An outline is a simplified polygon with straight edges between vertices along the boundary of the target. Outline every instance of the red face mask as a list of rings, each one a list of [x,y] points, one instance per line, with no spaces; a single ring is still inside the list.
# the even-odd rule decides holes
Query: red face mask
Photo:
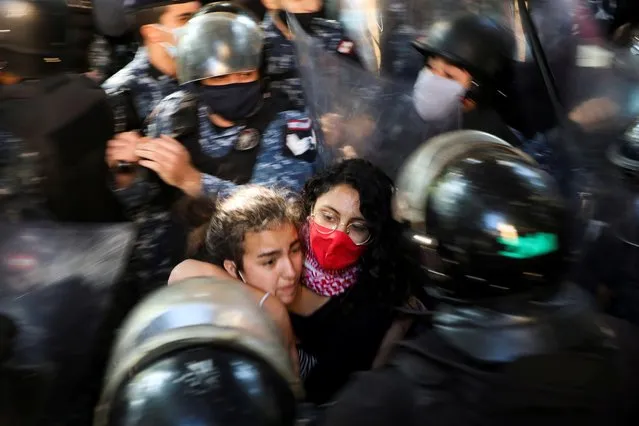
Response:
[[[330,229],[318,225],[311,219],[309,229],[309,233],[311,249],[321,267],[328,270],[337,270],[345,268],[355,264],[365,250],[365,246],[357,246],[346,233],[336,230],[330,233]]]

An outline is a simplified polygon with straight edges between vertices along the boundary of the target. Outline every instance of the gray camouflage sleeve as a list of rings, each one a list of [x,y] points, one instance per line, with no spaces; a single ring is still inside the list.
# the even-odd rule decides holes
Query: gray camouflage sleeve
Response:
[[[125,188],[115,188],[112,181],[112,188],[117,198],[128,211],[135,211],[152,202],[161,192],[160,181],[149,179],[150,170],[138,166],[137,174],[136,178],[132,184]],[[147,136],[152,137],[157,137],[162,134],[170,134],[170,126],[166,123],[171,123],[170,118],[176,105],[171,96],[169,96],[160,102],[154,110],[154,117],[151,121],[148,128]]]
[[[130,212],[136,211],[151,202],[159,193],[159,184],[148,180],[145,175],[144,170],[138,170],[137,176],[133,183],[127,187],[123,188],[116,188],[113,179],[111,182],[111,187],[116,197],[123,206]]]

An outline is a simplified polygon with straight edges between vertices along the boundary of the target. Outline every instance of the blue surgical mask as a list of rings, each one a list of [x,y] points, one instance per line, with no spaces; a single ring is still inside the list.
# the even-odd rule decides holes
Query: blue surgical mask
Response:
[[[199,99],[209,108],[210,112],[217,114],[226,119],[232,122],[238,121],[246,118],[253,114],[258,109],[263,98],[262,89],[260,80],[254,82],[233,84],[220,86],[213,86],[197,85],[197,91]]]

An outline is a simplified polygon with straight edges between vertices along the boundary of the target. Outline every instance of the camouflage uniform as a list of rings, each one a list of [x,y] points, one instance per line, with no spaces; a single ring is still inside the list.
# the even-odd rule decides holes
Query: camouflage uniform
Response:
[[[133,60],[122,69],[107,80],[102,86],[107,93],[120,90],[128,90],[131,92],[138,116],[141,120],[145,119],[162,99],[179,89],[177,81],[173,78],[162,74],[150,64],[146,48],[140,46]]]
[[[166,283],[171,270],[179,260],[179,248],[170,245],[160,246],[153,243],[159,239],[158,235],[165,235],[167,228],[175,228],[171,223],[171,218],[169,212],[150,209],[142,203],[136,202],[140,197],[136,197],[135,192],[140,187],[132,184],[132,188],[115,190],[116,195],[138,228],[138,237],[133,250],[129,272],[142,295]],[[103,87],[107,93],[114,91],[127,90],[131,92],[138,117],[142,120],[146,119],[163,98],[179,90],[178,82],[174,78],[161,74],[151,66],[146,49],[141,46],[131,62],[104,83]]]
[[[304,96],[301,81],[298,75],[294,46],[275,25],[271,15],[267,13],[261,25],[265,35],[264,43],[265,65],[265,76],[271,80],[270,87],[286,94],[297,109],[305,109]],[[314,38],[320,41],[324,48],[329,51],[338,53],[356,58],[353,42],[347,39],[339,22],[323,19],[314,19],[312,26]]]
[[[121,40],[110,40],[104,37],[97,35],[90,47],[89,54],[89,62],[92,71],[97,71],[102,82],[122,69],[133,60],[138,50],[137,43],[131,42],[124,42]]]
[[[159,198],[163,186],[157,179],[148,179],[141,176],[129,187],[118,191],[120,200],[129,208],[139,212],[136,221],[140,228],[141,240],[139,244],[145,263],[149,265],[156,265],[152,272],[157,277],[167,277],[177,261],[170,252],[171,241],[175,241],[175,236],[181,233],[175,229],[181,227],[174,223],[171,213],[167,207]],[[307,118],[303,113],[295,111],[286,111],[279,114],[264,132],[250,183],[287,188],[296,191],[300,191],[304,183],[314,173],[314,163],[286,156],[284,152],[284,129],[288,120],[302,120]],[[210,121],[206,106],[198,105],[198,119],[199,141],[203,153],[211,157],[220,157],[230,152],[244,126],[237,126],[221,131],[216,129]],[[158,106],[148,129],[148,134],[154,136],[174,134],[171,124],[173,117],[187,93],[182,90],[167,97]],[[211,175],[203,174],[202,181],[203,194],[225,196],[231,194],[239,185]],[[144,279],[154,278],[145,274]]]
[[[104,81],[106,76],[105,72],[111,61],[111,50],[108,42],[103,36],[96,35],[89,48],[88,57],[89,55],[89,64],[90,70],[98,74],[100,83]]]
[[[308,120],[307,114],[296,111],[285,111],[279,113],[263,134],[260,149],[250,183],[268,186],[276,186],[288,188],[296,191],[300,190],[305,182],[314,173],[314,163],[284,155],[284,142],[285,136],[283,130],[289,120]],[[199,141],[203,152],[212,157],[219,157],[224,155],[232,149],[240,132],[245,128],[241,125],[220,131],[210,122],[208,108],[202,104],[198,104]],[[171,119],[188,92],[180,91],[164,99],[157,109],[157,113],[149,127],[150,133],[157,135],[172,133],[171,124]],[[204,193],[212,195],[226,196],[231,194],[238,186],[234,183],[221,180],[214,176],[204,174],[202,182]]]

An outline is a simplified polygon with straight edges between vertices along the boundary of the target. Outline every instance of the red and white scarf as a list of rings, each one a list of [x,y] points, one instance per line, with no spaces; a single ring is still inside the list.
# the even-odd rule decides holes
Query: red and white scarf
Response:
[[[322,296],[329,297],[333,297],[342,294],[356,283],[358,276],[359,268],[357,264],[340,270],[324,270],[319,264],[311,248],[307,228],[301,232],[305,235],[306,243],[306,252],[304,265],[303,284],[313,292]]]

